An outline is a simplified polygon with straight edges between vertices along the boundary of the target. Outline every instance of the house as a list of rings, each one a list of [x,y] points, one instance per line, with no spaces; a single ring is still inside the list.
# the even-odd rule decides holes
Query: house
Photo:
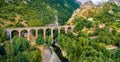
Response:
[[[109,50],[117,49],[119,47],[112,45],[108,45],[105,47]]]
[[[99,24],[99,28],[101,29],[105,27],[105,24]]]
[[[109,32],[112,32],[113,30],[113,28],[109,28]]]
[[[95,39],[99,36],[91,36],[90,39]]]

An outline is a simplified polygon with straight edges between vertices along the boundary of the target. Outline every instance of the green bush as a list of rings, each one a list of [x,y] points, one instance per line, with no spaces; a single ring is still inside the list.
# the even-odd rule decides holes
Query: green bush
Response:
[[[38,38],[36,40],[36,44],[40,45],[44,44],[44,39],[42,35],[38,35]]]

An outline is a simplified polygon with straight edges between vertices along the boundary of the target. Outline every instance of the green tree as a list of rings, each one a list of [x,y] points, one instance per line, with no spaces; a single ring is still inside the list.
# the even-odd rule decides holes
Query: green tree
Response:
[[[41,62],[41,54],[39,53],[42,53],[38,50],[33,50],[35,51],[26,51],[18,53],[19,54],[15,57],[15,61],[13,62]]]
[[[119,48],[120,46],[120,37],[116,37],[116,44]]]
[[[17,53],[19,54],[15,57],[15,61],[13,62],[29,62],[29,59],[28,59],[26,54],[29,52],[24,52],[22,53]]]
[[[29,58],[28,56],[29,62],[41,62],[42,60],[41,56],[41,52],[38,50],[33,50],[35,51],[31,51],[29,55],[28,53]]]
[[[52,44],[52,40],[51,36],[47,36],[46,39],[46,44],[49,46],[53,45]]]
[[[44,39],[42,35],[38,35],[38,38],[36,40],[36,44],[40,45],[39,44],[41,45],[44,44]]]
[[[0,43],[2,43],[6,41],[7,39],[7,37],[5,33],[1,28],[0,30]]]
[[[27,50],[29,47],[30,46],[28,41],[27,40],[23,38],[18,38],[16,37],[13,39],[12,46],[14,50],[14,54],[18,54],[16,53],[21,52]]]

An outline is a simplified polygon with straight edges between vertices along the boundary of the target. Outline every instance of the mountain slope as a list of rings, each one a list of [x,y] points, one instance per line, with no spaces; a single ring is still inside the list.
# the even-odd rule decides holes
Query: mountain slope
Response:
[[[0,3],[0,27],[6,27],[4,28],[11,27],[18,27],[33,26],[41,26],[52,23],[55,21],[55,17],[56,15],[60,18],[59,19],[60,24],[64,24],[68,19],[71,15],[74,10],[78,7],[80,6],[76,3],[75,2],[74,0],[1,0]]]
[[[91,18],[95,21],[98,22],[103,23],[116,22],[114,21],[119,20],[120,16],[120,6],[116,5],[116,4],[111,2],[107,2],[107,3],[97,6],[93,6],[89,8],[85,8],[85,5],[84,8],[80,8],[79,10],[73,18],[74,20],[71,21],[73,22],[69,22],[68,20],[68,24],[70,23],[73,24],[71,23],[76,23],[79,21],[75,21],[75,19],[80,18],[88,19]]]

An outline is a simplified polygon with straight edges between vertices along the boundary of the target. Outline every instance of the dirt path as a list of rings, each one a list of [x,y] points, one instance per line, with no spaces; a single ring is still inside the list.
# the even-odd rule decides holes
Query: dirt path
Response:
[[[30,41],[30,45],[33,46],[41,51],[42,62],[44,62],[43,58],[44,54],[44,46],[42,45],[38,45],[34,42],[36,41]]]

